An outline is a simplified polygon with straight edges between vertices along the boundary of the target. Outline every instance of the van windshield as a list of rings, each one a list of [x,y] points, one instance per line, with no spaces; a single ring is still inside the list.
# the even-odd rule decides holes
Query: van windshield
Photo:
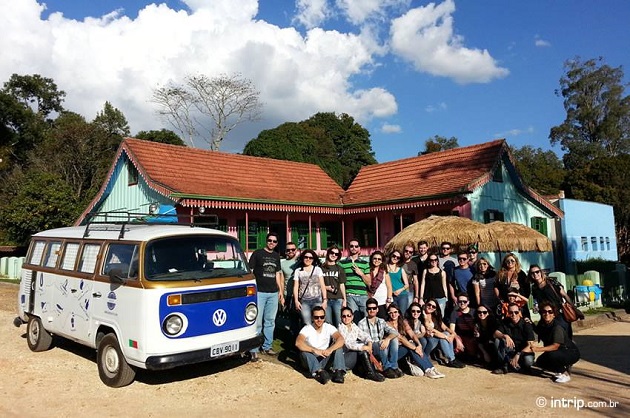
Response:
[[[224,236],[200,235],[188,235],[186,236],[164,238],[153,240],[147,245],[144,258],[144,267],[145,277],[149,280],[157,281],[164,280],[199,280],[233,276],[241,276],[249,272],[249,268],[239,243],[236,239]]]

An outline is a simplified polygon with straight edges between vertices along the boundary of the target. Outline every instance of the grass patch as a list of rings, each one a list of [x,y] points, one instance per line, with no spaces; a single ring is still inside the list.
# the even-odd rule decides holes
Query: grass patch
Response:
[[[15,279],[9,278],[5,276],[0,276],[0,282],[10,283],[14,284],[18,284],[20,283],[20,279]]]
[[[582,312],[586,315],[590,315],[601,314],[606,313],[613,312],[617,309],[610,307],[599,307],[595,308],[590,308],[587,310],[582,310]]]

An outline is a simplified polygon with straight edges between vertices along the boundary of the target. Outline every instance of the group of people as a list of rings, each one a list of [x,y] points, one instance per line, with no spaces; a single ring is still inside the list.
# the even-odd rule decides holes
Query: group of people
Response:
[[[291,242],[287,242],[284,259],[275,250],[279,236],[270,232],[265,248],[254,251],[249,262],[258,284],[259,315],[256,326],[265,338],[261,349],[267,355],[276,355],[271,346],[278,307],[289,310],[300,358],[312,377],[322,383],[343,383],[346,370],[354,370],[375,382],[404,376],[401,366],[413,375],[437,379],[445,376],[433,365],[438,363],[448,367],[463,368],[467,362],[486,365],[495,375],[512,372],[541,373],[532,366],[554,373],[555,382],[562,383],[570,380],[570,366],[579,360],[580,354],[572,339],[571,325],[564,320],[561,309],[564,300],[571,300],[559,283],[547,277],[539,265],[531,265],[528,273],[523,272],[516,254],[507,253],[496,272],[487,259],[479,256],[475,244],[452,256],[453,246],[445,241],[439,246],[439,254],[431,252],[427,242],[407,243],[401,251],[396,249],[386,254],[379,250],[372,252],[367,260],[362,257],[359,241],[352,238],[347,244],[347,257],[342,257],[342,250],[336,246],[328,247],[323,263],[312,249],[300,250]],[[528,303],[531,294],[541,318],[537,325],[532,324]],[[259,349],[251,351],[251,361],[259,361]],[[534,361],[536,352],[542,353]]]

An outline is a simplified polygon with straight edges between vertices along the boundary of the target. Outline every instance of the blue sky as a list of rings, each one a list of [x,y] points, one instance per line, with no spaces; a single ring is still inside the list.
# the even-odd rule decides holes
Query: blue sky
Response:
[[[272,128],[284,122],[304,120],[319,111],[347,112],[369,130],[378,162],[415,156],[432,135],[455,136],[463,146],[505,137],[513,147],[528,145],[549,149],[548,130],[563,121],[565,115],[561,99],[555,95],[565,60],[580,56],[584,59],[602,56],[611,67],[623,66],[630,81],[630,1],[614,0],[603,2],[575,0],[509,2],[497,0],[449,0],[433,2],[404,0],[179,0],[155,3],[137,0],[0,0],[0,27],[4,28],[0,43],[0,80],[5,81],[13,73],[37,73],[53,78],[67,94],[66,107],[92,119],[107,99],[126,114],[133,132],[170,126],[156,116],[154,106],[150,101],[151,89],[196,73],[211,75],[240,72],[254,81],[265,107],[262,122],[242,126],[225,139],[221,151],[237,152],[262,129]]]

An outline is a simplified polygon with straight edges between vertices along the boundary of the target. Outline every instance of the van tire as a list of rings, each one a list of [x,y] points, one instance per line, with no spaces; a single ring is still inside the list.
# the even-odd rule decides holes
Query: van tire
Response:
[[[34,352],[39,352],[48,350],[52,346],[53,338],[49,332],[45,330],[39,317],[31,316],[29,319],[27,326],[27,343],[30,349]]]
[[[97,364],[99,376],[103,383],[110,387],[116,388],[128,385],[135,379],[135,370],[126,362],[117,338],[115,334],[109,333],[100,340],[97,350]]]

